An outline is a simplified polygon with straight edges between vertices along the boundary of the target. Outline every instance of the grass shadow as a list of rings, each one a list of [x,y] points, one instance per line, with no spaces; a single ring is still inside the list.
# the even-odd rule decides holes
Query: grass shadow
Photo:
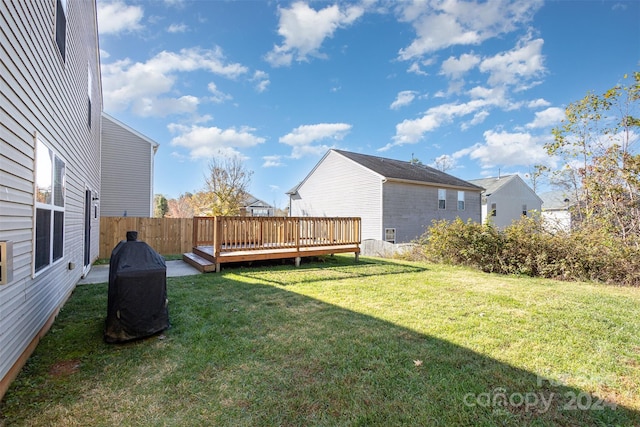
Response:
[[[239,269],[230,274],[205,275],[168,279],[171,328],[161,335],[123,345],[106,345],[102,339],[107,293],[107,284],[79,286],[0,405],[0,425],[87,425],[98,426],[127,425],[254,426],[343,425],[356,426],[423,425],[462,426],[541,426],[640,425],[640,413],[626,407],[611,408],[609,403],[576,388],[567,387],[447,341],[402,326],[290,291],[263,272],[259,283],[249,269]],[[274,275],[282,275],[289,270],[275,270]],[[59,366],[72,366],[60,372]]]

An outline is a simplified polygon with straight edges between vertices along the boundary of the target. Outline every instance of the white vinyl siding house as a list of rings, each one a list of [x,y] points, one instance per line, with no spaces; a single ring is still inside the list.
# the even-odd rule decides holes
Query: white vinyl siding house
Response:
[[[13,243],[11,281],[0,285],[0,399],[80,279],[98,255],[99,219],[96,215],[100,190],[100,120],[102,97],[95,1],[24,0],[0,1],[0,240]]]
[[[300,184],[290,191],[290,216],[337,216],[362,217],[362,240],[384,240],[399,243],[409,242],[424,233],[433,220],[445,219],[450,220],[460,217],[464,220],[480,221],[480,188],[452,176],[428,167],[395,160],[337,150],[330,150]],[[465,192],[467,207],[466,211],[457,211],[458,191]]]
[[[159,144],[107,114],[102,113],[102,143],[101,178],[102,182],[101,199],[101,216],[112,216],[153,217],[153,189],[154,157]]]
[[[538,195],[517,175],[508,175],[504,176],[472,180],[470,182],[486,189],[482,195],[482,220],[484,224],[488,219],[492,224],[498,228],[505,228],[523,216],[528,215],[535,211],[541,212],[542,201]]]
[[[545,228],[551,232],[555,232],[560,231],[567,232],[571,231],[574,221],[572,210],[577,206],[575,201],[576,197],[569,192],[562,190],[557,190],[544,193],[540,195],[543,202],[542,207],[542,217],[544,222]]]
[[[382,181],[384,177],[356,163],[331,149],[292,194],[290,190],[290,216],[349,217],[362,217],[362,239],[372,238],[383,239],[382,232]]]

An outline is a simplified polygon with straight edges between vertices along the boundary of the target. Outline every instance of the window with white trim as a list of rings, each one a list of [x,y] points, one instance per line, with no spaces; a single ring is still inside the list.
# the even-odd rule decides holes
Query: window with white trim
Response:
[[[385,241],[390,243],[394,243],[395,245],[396,239],[396,229],[394,228],[385,228]]]
[[[63,257],[64,247],[65,184],[66,170],[65,162],[37,138],[36,143],[36,159],[35,163],[36,185],[35,202],[36,212],[35,216],[34,269],[36,273]]]
[[[56,0],[56,15],[55,36],[55,40],[64,63],[66,54],[66,22],[67,4],[67,0]]]
[[[91,68],[90,64],[87,64],[87,74],[88,88],[87,86],[88,92],[88,127],[91,128],[92,110],[92,75]]]
[[[441,209],[446,209],[446,189],[438,189],[438,208]]]
[[[465,192],[463,191],[458,191],[458,202],[457,207],[459,211],[464,211],[465,209]]]

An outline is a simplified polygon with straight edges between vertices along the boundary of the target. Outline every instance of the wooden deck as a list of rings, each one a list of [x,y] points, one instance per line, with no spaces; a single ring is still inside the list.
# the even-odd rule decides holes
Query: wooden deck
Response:
[[[293,217],[195,217],[193,225],[193,252],[184,254],[183,259],[203,272],[220,271],[221,264],[225,263],[275,259],[294,258],[298,267],[302,257],[307,257],[339,253],[354,253],[357,261],[360,254],[361,218]]]

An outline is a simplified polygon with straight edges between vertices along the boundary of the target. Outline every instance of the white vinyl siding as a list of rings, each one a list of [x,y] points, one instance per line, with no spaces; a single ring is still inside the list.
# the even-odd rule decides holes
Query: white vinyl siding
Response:
[[[485,197],[485,201],[483,205],[483,221],[491,221],[493,225],[499,228],[503,228],[511,225],[513,221],[517,221],[524,215],[524,211],[529,212],[533,210],[541,211],[542,205],[542,201],[524,181],[517,175],[500,178],[506,182],[496,189],[489,195]]]
[[[157,144],[108,115],[102,115],[102,177],[101,202],[101,216],[110,216],[153,217],[153,170],[154,148]]]
[[[100,126],[86,127],[88,113],[86,104],[87,62],[95,73],[92,79],[95,108],[91,119],[99,121],[102,102],[99,70],[95,2],[78,1],[67,4],[65,42],[65,63],[61,58],[55,38],[56,1],[25,0],[0,2],[0,116],[0,240],[13,241],[13,281],[0,287],[0,395],[7,385],[5,378],[16,362],[69,295],[82,274],[82,268],[68,270],[69,262],[81,266],[83,261],[84,207],[85,186],[100,189]],[[35,136],[65,162],[66,186],[64,202],[64,237],[62,257],[34,277],[35,171]],[[93,260],[98,256],[99,223],[93,220],[91,253]]]
[[[333,151],[329,151],[298,189],[298,193],[290,198],[291,216],[353,217],[360,217],[362,221],[362,240],[371,239],[381,240],[383,236],[381,213],[382,207],[382,177],[347,158]]]

